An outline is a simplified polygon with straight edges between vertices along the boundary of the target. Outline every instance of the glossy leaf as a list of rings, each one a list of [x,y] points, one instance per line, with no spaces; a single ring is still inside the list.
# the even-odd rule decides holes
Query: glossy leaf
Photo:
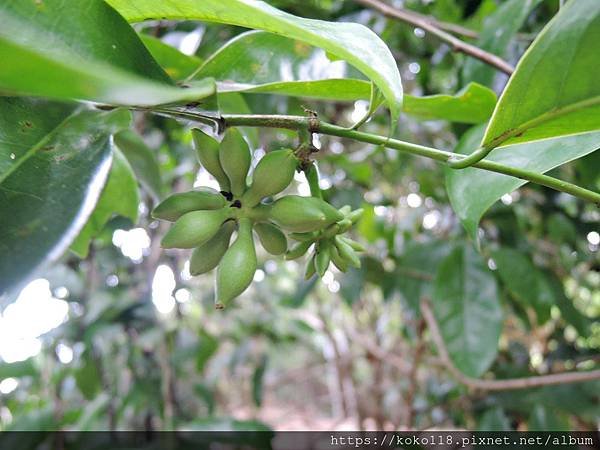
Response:
[[[581,336],[587,337],[590,333],[590,327],[593,321],[589,318],[583,315],[574,305],[571,299],[566,296],[564,287],[560,280],[554,277],[546,276],[546,281],[554,294],[554,301],[560,310],[561,314],[565,321],[574,327]]]
[[[402,254],[400,255],[395,274],[397,286],[407,304],[416,314],[420,313],[419,305],[422,298],[431,298],[433,287],[432,281],[436,275],[437,269],[441,261],[445,259],[454,248],[447,242],[439,240],[435,240],[430,242],[408,242],[406,247]]]
[[[562,415],[554,409],[549,408],[542,405],[535,405],[531,412],[528,424],[528,431],[549,431],[553,432],[560,431],[567,431],[571,429],[568,422],[563,415]]]
[[[461,371],[470,376],[479,377],[488,369],[496,356],[503,315],[494,276],[488,269],[485,260],[468,244],[463,247],[457,247],[441,262],[434,282],[433,297],[433,311],[440,327],[441,333],[453,362]]]
[[[248,28],[259,29],[301,41],[320,48],[348,62],[374,81],[386,99],[391,112],[392,121],[394,125],[399,116],[402,103],[402,84],[395,60],[384,42],[374,33],[364,26],[354,23],[328,22],[297,17],[277,9],[261,1],[237,0],[204,0],[200,2],[189,0],[177,0],[166,2],[155,0],[112,0],[108,1],[131,23],[151,19],[165,19],[198,20],[236,25]]]
[[[479,222],[485,211],[504,195],[513,191],[528,182],[510,176],[486,171],[475,168],[467,168],[462,170],[446,169],[446,186],[452,207],[473,240],[477,240],[477,230]],[[487,159],[510,166],[525,169],[539,173],[544,173],[553,168],[592,152],[600,147],[600,132],[585,134],[535,142],[526,143],[505,147],[491,153]],[[483,133],[483,128],[479,126],[473,128],[463,135],[454,151],[465,155],[477,147]]]
[[[153,152],[145,143],[142,138],[130,130],[123,130],[114,136],[116,146],[119,148],[131,166],[138,180],[147,191],[151,194],[155,201],[161,198],[161,176],[158,162]]]
[[[484,412],[479,419],[477,427],[477,431],[486,432],[494,432],[511,431],[510,422],[503,409],[499,407],[494,407]]]
[[[72,251],[82,258],[87,256],[91,240],[100,234],[107,222],[115,215],[119,215],[129,218],[134,224],[137,220],[139,200],[139,194],[136,179],[132,169],[127,160],[119,150],[115,149],[110,173],[99,200],[91,216],[71,246]]]
[[[11,0],[0,3],[0,59],[3,63],[0,72],[0,90],[10,94],[43,96],[52,98],[89,100],[115,104],[147,106],[175,102],[198,100],[214,93],[214,85],[210,79],[199,83],[192,89],[181,89],[177,87],[151,56],[136,34],[122,17],[102,0],[90,0],[86,2],[85,13],[75,14],[71,3],[58,0],[46,0],[39,2]]]
[[[182,80],[188,77],[198,69],[202,63],[201,59],[193,55],[187,55],[181,52],[177,49],[152,36],[146,35],[139,35],[142,41],[152,56],[168,75],[175,80]]]
[[[600,64],[600,53],[597,46],[600,41],[600,3],[596,0],[570,0],[538,36],[520,61],[501,97],[482,141],[484,145],[496,147],[503,143],[525,142],[586,132],[600,129],[600,85],[597,81],[597,69]],[[514,149],[504,149],[496,153],[511,151]]]
[[[319,50],[304,43],[280,36],[258,31],[252,31],[238,36],[227,43],[207,60],[200,68],[195,76],[201,78],[211,77],[217,80],[218,92],[237,92],[271,94],[340,101],[370,100],[371,94],[371,83],[365,80],[350,78],[351,74],[336,62],[329,61]],[[493,111],[496,101],[495,93],[489,89],[475,83],[471,83],[455,96],[447,95],[436,95],[424,97],[404,96],[403,112],[427,119],[441,119],[458,122],[471,123],[481,123],[489,119]]]
[[[95,206],[109,172],[113,148],[110,135],[129,124],[130,113],[119,110],[108,112],[84,111],[66,118],[63,110],[62,123],[43,117],[48,112],[41,106],[45,103],[32,100],[3,98],[0,102],[0,111],[17,110],[20,114],[8,117],[1,113],[3,138],[0,143],[0,155],[15,155],[14,163],[0,174],[0,281],[0,299],[22,285],[44,262],[58,258],[81,230]],[[56,111],[60,111],[60,106],[49,104]]]
[[[476,83],[470,83],[454,96],[442,94],[422,97],[406,96],[403,112],[425,119],[441,119],[455,122],[468,123],[481,123],[486,121],[490,118],[496,103],[496,96],[494,92],[486,87]]]
[[[501,248],[491,253],[496,265],[498,273],[503,283],[514,298],[524,307],[532,307],[535,311],[537,316],[538,324],[543,324],[550,318],[550,309],[554,302],[554,297],[547,283],[543,273],[538,269],[534,265],[527,255],[517,250],[509,248]]]
[[[511,40],[522,26],[532,10],[542,0],[509,0],[499,5],[497,10],[485,18],[481,32],[475,46],[502,57],[506,55],[508,46]],[[497,69],[475,58],[467,58],[463,70],[463,77],[466,82],[472,81],[487,86],[491,86],[497,73]]]

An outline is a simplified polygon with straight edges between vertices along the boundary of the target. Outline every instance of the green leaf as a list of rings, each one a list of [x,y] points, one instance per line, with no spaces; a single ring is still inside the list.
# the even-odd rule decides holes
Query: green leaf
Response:
[[[199,341],[198,347],[196,355],[196,369],[198,373],[202,372],[207,363],[217,350],[219,345],[219,341],[213,336],[203,331],[200,332]]]
[[[160,199],[162,190],[161,177],[159,165],[154,153],[145,143],[142,138],[130,130],[123,130],[115,135],[115,144],[127,159],[133,170],[138,180],[153,198],[156,201]]]
[[[535,405],[531,412],[528,424],[528,431],[568,431],[571,429],[568,423],[563,416],[556,412],[556,410],[548,408],[542,405]]]
[[[398,288],[407,304],[416,314],[420,314],[419,304],[422,298],[431,298],[433,287],[432,281],[436,274],[439,263],[447,257],[453,248],[448,242],[440,240],[434,240],[429,242],[408,242],[406,248],[399,257],[395,273],[395,278]]]
[[[347,61],[374,81],[386,99],[391,112],[391,119],[394,126],[400,114],[403,91],[399,72],[393,56],[383,41],[374,33],[362,25],[354,23],[328,22],[297,17],[277,9],[261,1],[248,2],[241,0],[205,0],[201,2],[190,0],[177,0],[166,2],[155,0],[140,0],[133,2],[126,0],[112,0],[108,1],[130,22],[136,22],[152,19],[162,19],[199,20],[237,25],[248,28],[259,29],[301,41],[320,48]]]
[[[452,207],[473,240],[477,240],[477,230],[479,222],[485,211],[505,194],[509,193],[528,182],[520,179],[475,168],[469,168],[458,170],[446,168],[446,187]],[[544,173],[555,167],[590,153],[600,147],[600,133],[596,132],[556,139],[513,145],[491,153],[486,159],[510,166],[528,170],[539,173]],[[483,133],[483,127],[479,126],[471,129],[465,133],[459,142],[455,151],[461,154],[467,154],[477,147]]]
[[[514,36],[520,29],[532,10],[542,0],[508,0],[500,5],[494,12],[486,17],[479,37],[475,45],[489,52],[503,57],[507,52],[508,45]],[[491,86],[497,73],[496,69],[475,58],[467,58],[464,65],[463,72],[463,79],[466,81],[473,81],[486,86]]]
[[[111,170],[97,205],[85,226],[71,245],[71,250],[81,258],[86,258],[92,239],[99,235],[108,221],[115,215],[120,215],[131,219],[133,223],[137,221],[139,198],[137,183],[132,168],[121,152],[115,147]]]
[[[188,77],[199,68],[202,63],[201,59],[193,55],[187,55],[181,52],[177,49],[152,36],[146,35],[139,35],[142,41],[152,56],[170,77],[175,80],[182,80]]]
[[[488,369],[496,356],[499,338],[502,326],[503,315],[495,280],[483,259],[469,244],[462,247],[457,247],[441,262],[435,279],[432,299],[433,303],[433,310],[449,353],[457,368],[469,376],[478,377]]]
[[[109,172],[113,147],[110,137],[112,133],[129,125],[130,115],[127,111],[117,110],[109,112],[83,111],[65,119],[67,111],[54,104],[25,99],[1,98],[0,102],[2,138],[0,142],[0,159],[4,160],[14,153],[15,157],[11,166],[4,165],[0,177],[0,281],[0,298],[9,294],[26,282],[45,262],[54,260],[62,254],[84,225],[96,204]],[[49,111],[62,112],[62,122],[44,117]],[[16,115],[4,116],[9,111],[17,111]]]
[[[576,134],[600,129],[600,85],[597,81],[597,70],[600,64],[600,53],[597,46],[600,41],[600,3],[596,0],[570,0],[541,32],[520,61],[498,103],[482,142],[484,146],[496,147],[503,143],[528,142],[541,139]],[[513,150],[504,149],[502,153]]]
[[[444,94],[421,97],[405,96],[404,108],[403,112],[417,116],[424,119],[441,119],[455,122],[468,123],[477,123],[486,122],[490,117],[496,104],[496,96],[494,92],[486,87],[476,83],[470,83],[454,96]]]
[[[576,329],[580,336],[587,337],[590,333],[590,327],[592,323],[591,319],[585,316],[573,305],[572,300],[568,298],[565,294],[563,285],[561,281],[555,277],[546,275],[546,281],[554,293],[555,302],[559,309],[564,320]]]
[[[0,380],[7,378],[16,378],[28,376],[34,376],[38,374],[38,371],[34,363],[32,358],[30,358],[25,360],[12,363],[0,363]]]
[[[252,380],[252,393],[254,402],[257,407],[261,406],[263,399],[263,395],[264,375],[266,370],[268,359],[267,355],[263,355],[261,359],[254,372]]]
[[[486,432],[491,432],[512,431],[509,420],[504,411],[501,407],[495,407],[485,411],[479,419],[477,427],[477,431]]]
[[[554,295],[547,283],[543,273],[538,269],[534,265],[527,255],[517,250],[509,248],[501,248],[492,252],[492,257],[496,265],[500,278],[512,296],[524,307],[532,307],[536,312],[538,324],[543,324],[550,318],[550,309],[554,302]]]
[[[81,356],[80,361],[80,367],[75,371],[74,375],[77,386],[80,391],[87,400],[91,400],[102,390],[102,381],[100,377],[99,370],[95,361],[89,350],[85,350]]]
[[[3,429],[4,432],[16,431],[21,432],[25,431],[38,432],[36,433],[2,433],[0,444],[5,448],[37,448],[45,436],[39,432],[46,431],[56,431],[60,426],[55,417],[55,412],[49,405],[42,408],[27,411],[22,414],[20,414]]]
[[[195,431],[250,431],[267,432],[271,429],[264,423],[252,420],[238,420],[227,418],[208,418],[206,419],[199,419],[186,425],[184,430]],[[271,433],[261,433],[264,437],[270,441]],[[232,436],[231,438],[235,441],[241,437]]]
[[[181,89],[177,87],[151,56],[134,31],[118,13],[101,0],[87,0],[84,14],[77,10],[72,3],[59,0],[45,0],[41,2],[10,0],[0,3],[0,59],[3,63],[0,73],[0,90],[10,94],[43,96],[60,99],[72,99],[89,100],[114,104],[147,106],[175,102],[198,100],[214,93],[214,83],[210,80],[199,83],[192,89]]]
[[[281,95],[340,101],[370,100],[371,96],[371,83],[361,79],[347,78],[348,74],[339,70],[339,66],[329,62],[314,48],[302,42],[260,31],[252,31],[239,35],[215,52],[200,68],[194,77],[216,79],[218,92],[238,92]],[[487,121],[492,114],[496,101],[496,94],[486,87],[471,83],[456,95],[436,95],[425,97],[404,96],[403,112],[427,119],[441,119],[458,122],[471,123],[479,123]],[[282,74],[282,67],[287,69]]]

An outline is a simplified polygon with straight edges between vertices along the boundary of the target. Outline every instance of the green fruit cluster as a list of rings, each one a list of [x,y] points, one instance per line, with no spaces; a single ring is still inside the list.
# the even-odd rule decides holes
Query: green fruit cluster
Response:
[[[289,186],[299,165],[299,161],[293,149],[274,150],[265,155],[255,166],[250,184],[248,178],[252,158],[248,145],[238,129],[228,129],[220,142],[198,129],[193,129],[192,134],[199,162],[219,183],[220,191],[205,187],[169,196],[152,211],[153,218],[174,222],[161,241],[162,248],[193,249],[190,261],[190,274],[195,275],[204,274],[216,268],[215,305],[220,309],[226,307],[251,284],[257,267],[257,260],[254,238],[255,233],[264,249],[274,255],[285,255],[289,259],[301,256],[314,244],[314,251],[306,275],[317,272],[322,277],[331,261],[341,270],[361,264],[355,252],[361,249],[359,244],[342,236],[360,216],[360,211],[350,211],[349,206],[338,210],[320,198],[285,195],[270,203],[262,201],[280,193]],[[285,231],[299,243],[289,251]]]
[[[344,206],[338,212],[340,219],[319,231],[290,233],[290,238],[297,241],[296,245],[286,252],[285,258],[289,260],[297,259],[307,253],[310,247],[314,250],[309,258],[304,277],[309,280],[316,272],[322,278],[331,264],[344,273],[351,267],[360,268],[361,264],[357,253],[365,250],[361,244],[342,235],[349,230],[351,226],[359,220],[363,213],[362,209],[352,211],[350,206]]]

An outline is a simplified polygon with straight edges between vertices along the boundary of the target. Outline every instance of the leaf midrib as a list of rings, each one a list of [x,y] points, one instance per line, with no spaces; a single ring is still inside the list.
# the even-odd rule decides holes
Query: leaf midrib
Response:
[[[496,148],[513,137],[517,136],[524,133],[529,130],[558,117],[565,116],[573,112],[590,107],[600,105],[600,96],[596,96],[559,108],[555,108],[525,122],[521,126],[509,130],[492,139],[489,143],[484,145],[487,148]],[[563,135],[553,136],[554,137],[559,137]]]
[[[73,112],[66,117],[55,127],[43,137],[39,141],[23,154],[21,158],[12,165],[7,171],[0,175],[0,185],[8,178],[23,164],[36,153],[41,148],[44,146],[51,140],[61,127],[63,127],[71,118],[80,113],[79,108],[76,108]]]

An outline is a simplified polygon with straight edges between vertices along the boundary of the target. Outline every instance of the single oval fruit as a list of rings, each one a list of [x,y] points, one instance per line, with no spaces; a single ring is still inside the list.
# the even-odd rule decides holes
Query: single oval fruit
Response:
[[[311,241],[305,241],[297,244],[288,251],[285,256],[285,260],[293,260],[298,258],[304,255],[309,249],[313,242]]]
[[[313,253],[307,264],[305,271],[305,277],[304,275],[305,280],[309,280],[314,275],[316,271],[315,260],[315,254]]]
[[[354,250],[350,245],[342,240],[340,236],[335,236],[335,244],[341,257],[349,263],[352,267],[360,268],[361,264],[359,259]]]
[[[213,210],[223,208],[226,204],[226,199],[217,191],[207,187],[201,187],[196,190],[174,194],[170,196],[153,209],[152,213],[152,217],[173,222],[180,218],[184,214],[191,211],[200,210]]]
[[[272,204],[269,213],[269,218],[279,226],[294,232],[309,232],[319,230],[343,218],[343,216],[333,207],[321,199],[313,197],[304,197],[293,195],[289,195],[279,199]]]
[[[230,185],[229,180],[221,165],[219,158],[219,142],[199,129],[195,128],[192,131],[192,135],[197,157],[200,163],[218,182],[221,190],[228,192],[230,191]]]
[[[317,232],[310,232],[306,233],[290,233],[288,236],[294,240],[301,242],[305,242],[309,241],[311,242],[315,240],[318,234]]]
[[[191,248],[199,246],[206,242],[215,235],[225,220],[229,218],[229,207],[217,210],[205,210],[188,212],[180,217],[173,225],[163,238],[160,245],[164,248]]]
[[[259,162],[254,170],[252,183],[242,198],[242,204],[252,207],[259,203],[262,199],[276,194],[284,190],[292,182],[298,162],[292,149],[283,149],[271,152],[265,155]]]
[[[250,220],[242,217],[239,221],[238,234],[236,240],[225,253],[217,269],[216,282],[216,295],[215,304],[217,309],[221,309],[228,305],[234,298],[238,296],[249,286],[253,279],[257,266],[257,261],[252,232],[252,224]]]
[[[331,242],[326,239],[319,241],[319,242],[316,248],[315,265],[316,271],[320,277],[324,276],[331,260],[331,251],[330,253]]]
[[[231,128],[226,131],[219,147],[219,160],[222,168],[229,180],[231,193],[238,198],[246,191],[246,180],[250,166],[251,160],[250,150],[241,133],[236,128]]]
[[[263,222],[255,224],[254,229],[257,233],[262,246],[269,253],[275,255],[281,255],[287,251],[287,240],[285,235],[275,226],[269,223]]]
[[[360,252],[364,252],[366,249],[363,245],[358,242],[344,236],[340,236],[340,239],[352,247],[355,251]]]
[[[331,258],[331,262],[342,272],[346,272],[348,270],[348,266],[349,266],[348,262],[341,257],[335,245],[332,245],[330,249]]]
[[[235,227],[235,222],[232,220],[225,222],[214,236],[203,244],[193,250],[190,260],[189,270],[190,274],[194,276],[203,274],[209,272],[218,265],[229,246],[230,240]]]
[[[348,214],[346,218],[349,219],[352,223],[356,223],[362,216],[364,212],[364,209],[360,208],[356,210],[355,210]]]

